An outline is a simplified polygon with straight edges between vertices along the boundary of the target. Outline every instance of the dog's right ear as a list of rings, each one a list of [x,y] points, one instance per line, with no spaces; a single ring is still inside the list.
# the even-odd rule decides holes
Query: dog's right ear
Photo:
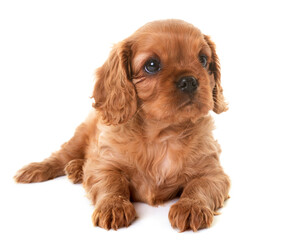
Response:
[[[93,107],[98,110],[105,124],[110,125],[117,125],[128,121],[135,113],[137,109],[137,100],[135,88],[131,80],[132,73],[131,72],[131,43],[124,41],[114,46],[107,60],[102,67],[98,68],[96,75],[96,81],[93,93],[94,102]]]

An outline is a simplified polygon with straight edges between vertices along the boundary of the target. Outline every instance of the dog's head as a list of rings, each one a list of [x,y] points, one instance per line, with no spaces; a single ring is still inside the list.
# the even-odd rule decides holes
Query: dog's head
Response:
[[[152,21],[138,30],[131,36],[118,44],[114,47],[108,59],[102,67],[98,69],[96,74],[97,78],[93,94],[95,102],[94,106],[100,113],[107,124],[119,124],[128,121],[136,112],[143,115],[145,119],[179,122],[189,120],[195,120],[212,110],[218,114],[227,110],[227,106],[224,100],[220,79],[220,70],[219,61],[215,49],[215,44],[205,35],[192,25],[180,20]]]

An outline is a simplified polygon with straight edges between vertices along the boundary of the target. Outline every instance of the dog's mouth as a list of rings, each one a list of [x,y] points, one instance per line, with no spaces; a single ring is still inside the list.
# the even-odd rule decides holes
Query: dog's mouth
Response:
[[[190,106],[194,104],[194,101],[190,99],[191,100],[188,100],[180,104],[179,109],[181,109],[187,106]]]
[[[179,104],[177,108],[178,111],[185,112],[197,113],[198,112],[208,112],[208,105],[204,103],[198,99],[194,98],[189,98]]]

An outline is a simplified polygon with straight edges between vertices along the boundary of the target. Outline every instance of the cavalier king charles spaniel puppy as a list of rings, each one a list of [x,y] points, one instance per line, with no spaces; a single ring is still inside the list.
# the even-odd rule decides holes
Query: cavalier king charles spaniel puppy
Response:
[[[190,230],[196,231],[210,226],[217,210],[223,206],[224,201],[228,198],[230,183],[229,177],[224,173],[219,161],[220,147],[212,134],[214,127],[212,118],[209,114],[210,109],[219,114],[227,110],[227,105],[224,100],[220,77],[220,67],[214,44],[208,36],[192,25],[180,20],[162,20],[146,24],[129,37],[114,46],[107,60],[96,72],[96,80],[93,93],[94,109],[87,118],[77,129],[73,137],[56,152],[42,162],[32,163],[18,171],[15,177],[16,182],[23,183],[41,182],[65,175],[74,183],[82,183],[95,208],[92,218],[94,225],[107,229],[116,229],[129,226],[136,219],[136,212],[132,202],[139,201],[155,206],[179,196],[178,201],[170,208],[169,217],[172,227],[177,228],[181,231]]]

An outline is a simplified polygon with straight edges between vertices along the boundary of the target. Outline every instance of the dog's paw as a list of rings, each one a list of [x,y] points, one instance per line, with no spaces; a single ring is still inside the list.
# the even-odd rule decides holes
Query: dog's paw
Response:
[[[187,230],[191,230],[196,231],[199,229],[210,227],[213,220],[214,213],[207,207],[199,203],[200,202],[185,198],[186,199],[180,199],[178,202],[171,206],[169,213],[169,219],[171,224],[173,228],[178,228],[182,232]]]
[[[42,163],[32,163],[28,165],[19,170],[14,177],[15,181],[19,183],[27,183],[40,182],[45,181],[50,179],[50,170],[46,164]]]
[[[83,177],[83,166],[85,162],[85,159],[77,159],[70,161],[66,166],[64,170],[66,174],[70,180],[71,181],[75,184],[80,183],[82,183]]]
[[[102,200],[101,201],[96,208],[92,216],[93,225],[101,227],[108,230],[111,229],[117,230],[119,228],[124,227],[128,227],[133,221],[136,217],[135,209],[131,202],[121,197],[109,197]]]

